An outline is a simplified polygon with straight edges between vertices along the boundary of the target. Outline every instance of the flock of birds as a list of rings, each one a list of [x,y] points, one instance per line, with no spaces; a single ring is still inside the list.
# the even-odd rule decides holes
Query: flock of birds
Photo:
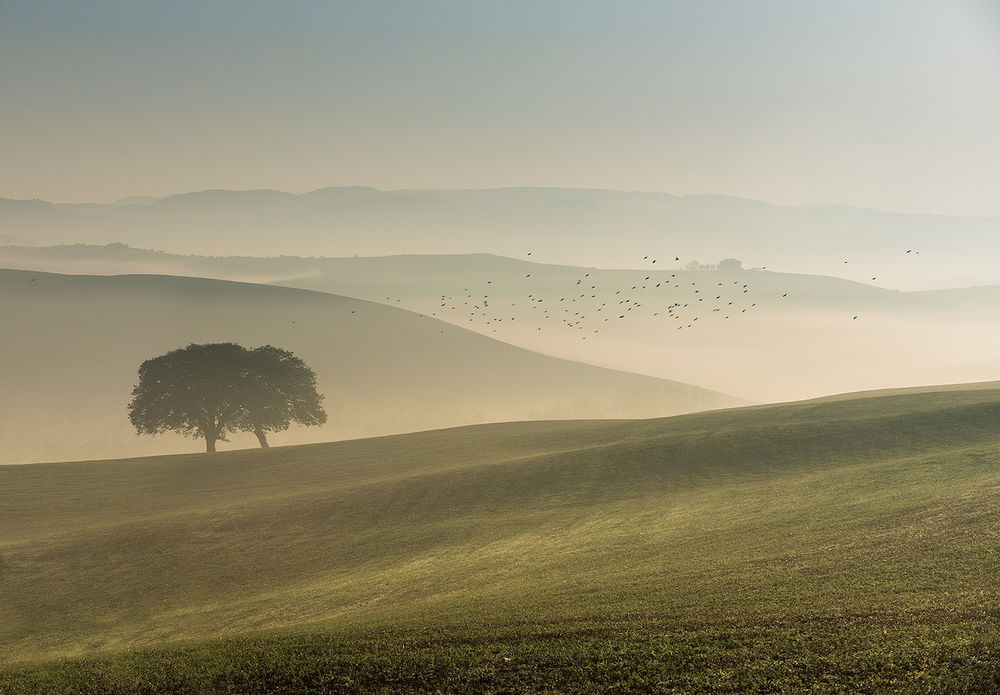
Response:
[[[585,269],[564,266],[536,265],[522,276],[486,278],[476,286],[463,287],[462,291],[442,292],[435,300],[436,307],[412,306],[412,298],[386,297],[384,301],[481,332],[494,334],[508,325],[539,332],[558,330],[572,331],[584,340],[641,316],[646,320],[639,325],[643,330],[650,327],[649,321],[661,321],[679,331],[695,329],[714,319],[725,320],[738,319],[765,306],[787,299],[790,291],[770,282],[770,277],[783,278],[777,274],[761,275],[766,267],[744,270],[737,265],[731,268],[690,264],[685,268],[656,267],[658,259],[645,254],[641,262],[647,267],[634,270]],[[765,277],[769,279],[756,289],[752,281]],[[905,254],[915,256],[921,254],[917,249],[906,249]],[[860,314],[853,314],[850,319],[857,321]],[[877,281],[877,273],[870,280]]]
[[[699,272],[683,271],[629,274],[625,271],[589,271],[581,272],[564,287],[559,287],[560,272],[549,278],[544,272],[526,273],[519,284],[525,293],[511,303],[509,294],[501,301],[490,298],[497,295],[500,283],[489,279],[479,288],[464,288],[461,295],[443,293],[433,316],[460,323],[477,323],[494,334],[505,323],[529,320],[536,331],[550,330],[554,327],[578,331],[584,340],[611,324],[643,315],[674,322],[677,330],[694,328],[702,313],[698,305],[712,306],[711,313],[719,313],[725,319],[734,318],[756,307],[756,302],[747,301],[751,284],[737,280],[714,282],[710,288],[705,282],[687,281],[690,277],[706,275]],[[599,276],[609,279],[615,276],[619,282],[605,283]],[[524,315],[525,308],[534,315],[529,318]]]
[[[777,274],[760,275],[767,268],[751,269],[690,265],[685,268],[665,268],[654,256],[645,255],[638,270],[605,270],[539,265],[517,277],[509,274],[486,277],[471,285],[441,293],[429,308],[425,302],[415,309],[427,315],[491,335],[515,325],[521,332],[572,331],[583,341],[642,317],[641,328],[648,328],[651,321],[659,321],[678,331],[693,330],[714,320],[735,320],[787,299],[792,288],[781,288],[769,278],[784,278]],[[400,305],[404,300],[400,297],[385,297],[386,303]],[[858,321],[859,315],[853,314],[850,320]],[[916,254],[920,252],[910,249],[905,254]]]

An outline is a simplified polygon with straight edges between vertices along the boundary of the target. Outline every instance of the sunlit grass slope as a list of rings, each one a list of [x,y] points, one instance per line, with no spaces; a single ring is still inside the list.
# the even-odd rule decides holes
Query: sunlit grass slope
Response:
[[[312,689],[577,690],[617,684],[651,690],[779,691],[813,684],[829,690],[982,690],[1000,686],[998,577],[1000,558],[1000,390],[982,389],[740,409],[654,420],[510,423],[310,446],[119,461],[0,467],[0,598],[1,692],[71,691],[308,692]],[[78,657],[68,662],[31,663],[59,657]]]

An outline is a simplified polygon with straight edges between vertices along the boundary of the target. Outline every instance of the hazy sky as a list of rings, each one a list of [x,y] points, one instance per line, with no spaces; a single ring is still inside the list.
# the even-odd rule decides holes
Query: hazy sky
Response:
[[[422,188],[548,185],[731,194],[785,204],[816,202],[848,203],[904,211],[1000,216],[1000,2],[993,0],[685,1],[483,1],[153,1],[0,0],[0,197],[104,202],[128,195],[159,195],[208,188],[274,188],[297,192],[333,185]]]

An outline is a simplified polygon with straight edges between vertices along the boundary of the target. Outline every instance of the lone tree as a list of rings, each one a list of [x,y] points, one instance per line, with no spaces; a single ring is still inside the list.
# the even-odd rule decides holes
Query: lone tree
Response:
[[[175,431],[190,437],[205,437],[207,452],[215,452],[217,440],[227,441],[226,434],[237,431],[255,431],[262,447],[267,446],[266,432],[286,429],[292,421],[307,425],[324,423],[327,419],[321,405],[323,397],[315,389],[315,374],[298,358],[288,351],[268,346],[249,351],[234,343],[194,344],[143,362],[139,369],[139,383],[133,388],[131,401],[128,407],[129,419],[139,434],[157,434],[168,431]]]

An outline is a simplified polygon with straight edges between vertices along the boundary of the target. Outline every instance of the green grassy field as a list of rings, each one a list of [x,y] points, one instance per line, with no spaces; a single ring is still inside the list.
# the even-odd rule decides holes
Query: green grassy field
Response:
[[[0,693],[449,691],[850,692],[988,692],[1000,690],[1000,389],[917,393],[722,411],[655,420],[510,423],[310,446],[130,460],[0,467]]]

